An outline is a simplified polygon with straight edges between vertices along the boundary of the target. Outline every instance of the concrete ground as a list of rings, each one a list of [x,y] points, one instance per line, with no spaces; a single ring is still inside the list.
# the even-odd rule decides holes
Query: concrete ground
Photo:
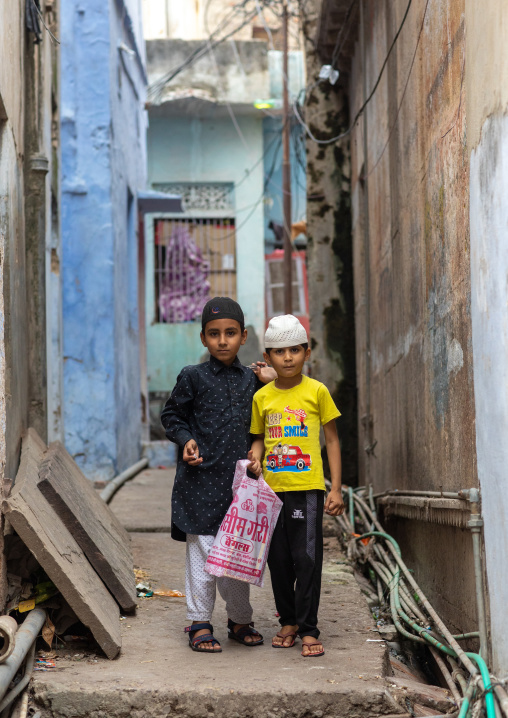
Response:
[[[393,703],[386,694],[385,676],[388,664],[385,644],[380,642],[365,600],[334,536],[325,540],[325,559],[320,621],[326,656],[310,659],[301,658],[300,640],[292,649],[271,649],[271,637],[279,630],[267,571],[264,589],[252,588],[251,597],[255,610],[256,627],[266,637],[264,646],[248,648],[227,639],[225,607],[218,596],[214,618],[215,634],[222,644],[224,652],[213,656],[191,652],[183,628],[186,624],[185,598],[140,598],[136,615],[121,620],[123,646],[120,657],[110,662],[96,649],[66,649],[58,651],[55,658],[56,668],[36,674],[33,689],[33,705],[43,718],[53,716],[102,718],[188,716],[195,718],[239,718],[254,716],[273,718],[314,716],[320,718],[370,716],[393,713]],[[171,540],[168,531],[170,524],[170,492],[174,472],[170,470],[147,470],[123,487],[111,504],[122,523],[131,530],[135,566],[146,571],[153,588],[184,589],[185,545]]]

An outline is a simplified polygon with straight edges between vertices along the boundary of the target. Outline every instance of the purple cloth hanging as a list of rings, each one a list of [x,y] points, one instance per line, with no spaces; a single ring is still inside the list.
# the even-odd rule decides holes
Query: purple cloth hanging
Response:
[[[174,228],[166,248],[165,266],[162,274],[159,301],[160,319],[166,323],[178,323],[196,320],[200,318],[204,306],[210,297],[210,285],[208,278],[210,267],[209,262],[203,259],[201,251],[192,238],[187,227],[179,225]]]

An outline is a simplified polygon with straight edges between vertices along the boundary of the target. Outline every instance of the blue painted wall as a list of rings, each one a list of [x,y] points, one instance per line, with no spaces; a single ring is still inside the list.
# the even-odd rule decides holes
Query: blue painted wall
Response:
[[[62,236],[64,429],[66,446],[89,478],[109,478],[139,459],[141,423],[137,305],[136,192],[145,186],[145,80],[139,0],[129,0],[128,6],[121,0],[67,0],[61,7],[61,108]]]

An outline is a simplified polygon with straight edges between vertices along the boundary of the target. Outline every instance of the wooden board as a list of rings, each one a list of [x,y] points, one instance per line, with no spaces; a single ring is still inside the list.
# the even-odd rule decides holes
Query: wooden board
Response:
[[[137,599],[133,569],[133,561],[130,546],[130,538],[109,507],[100,497],[89,480],[84,475],[60,442],[53,442],[45,454],[39,469],[39,489],[73,536],[96,571],[125,612],[131,612],[135,610]]]
[[[3,501],[3,510],[15,530],[61,593],[82,623],[88,627],[108,658],[114,658],[121,649],[121,636],[118,606],[90,564],[75,540],[38,488],[39,470],[46,447],[34,429],[29,429],[23,440],[20,466],[10,496]]]

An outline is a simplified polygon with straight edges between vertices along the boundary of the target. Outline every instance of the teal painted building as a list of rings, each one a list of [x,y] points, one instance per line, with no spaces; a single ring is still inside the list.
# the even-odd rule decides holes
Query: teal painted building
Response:
[[[148,387],[153,401],[152,417],[156,417],[161,403],[171,390],[182,367],[202,361],[208,357],[200,340],[200,311],[207,298],[219,295],[233,296],[243,308],[249,336],[246,346],[241,349],[240,358],[244,365],[261,358],[266,319],[265,296],[265,252],[270,240],[269,219],[280,221],[282,143],[276,139],[282,125],[279,109],[268,114],[256,107],[257,102],[282,91],[270,75],[281,71],[278,53],[270,53],[265,42],[245,40],[221,44],[165,85],[166,71],[180,64],[201,47],[200,42],[166,39],[147,41],[147,64],[149,80],[149,125],[147,138],[148,184],[153,190],[182,195],[184,215],[148,215],[145,219],[146,260],[146,326]],[[300,90],[303,74],[301,53],[294,53],[291,77],[294,96]],[[301,190],[295,182],[299,197],[293,206],[299,213],[304,207]],[[300,169],[300,184],[305,184],[305,173]]]

